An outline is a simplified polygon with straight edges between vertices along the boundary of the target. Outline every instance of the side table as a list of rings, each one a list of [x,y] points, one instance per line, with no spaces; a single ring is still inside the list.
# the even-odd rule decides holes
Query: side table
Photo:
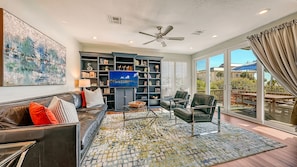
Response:
[[[25,142],[20,142],[12,143],[0,144],[0,167],[9,167],[13,166],[20,167],[22,166],[22,163],[28,150],[37,142],[35,141],[27,141]]]

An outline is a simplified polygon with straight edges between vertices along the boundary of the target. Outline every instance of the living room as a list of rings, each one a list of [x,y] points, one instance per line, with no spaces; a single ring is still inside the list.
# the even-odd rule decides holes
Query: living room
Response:
[[[248,47],[247,36],[254,34],[258,34],[266,29],[283,24],[284,23],[296,19],[297,15],[296,10],[296,0],[289,0],[282,2],[283,6],[282,10],[285,10],[281,16],[274,14],[274,10],[281,10],[268,6],[275,17],[271,20],[264,18],[266,24],[259,22],[253,23],[260,26],[247,27],[248,30],[239,34],[233,34],[232,38],[220,39],[211,44],[202,46],[198,45],[194,46],[182,46],[184,41],[169,41],[166,47],[159,46],[157,42],[155,43],[143,45],[143,43],[154,39],[153,38],[142,36],[139,31],[152,34],[157,33],[158,29],[154,27],[162,23],[163,31],[171,24],[173,25],[172,36],[184,36],[184,34],[174,34],[175,31],[182,32],[179,28],[179,24],[184,24],[181,22],[178,23],[169,21],[161,23],[158,21],[146,20],[150,26],[146,25],[138,25],[139,29],[134,29],[134,33],[141,38],[137,41],[130,42],[128,37],[122,45],[115,40],[116,36],[105,37],[104,33],[92,34],[91,31],[97,28],[90,28],[86,23],[85,27],[89,34],[89,41],[79,41],[72,35],[76,30],[72,28],[72,32],[68,31],[65,27],[75,27],[71,21],[64,20],[63,15],[59,21],[50,16],[54,11],[54,6],[51,1],[46,1],[41,3],[34,1],[22,1],[18,0],[6,1],[0,1],[1,7],[59,43],[66,47],[66,84],[58,85],[26,86],[0,87],[0,103],[3,103],[21,99],[60,93],[67,91],[80,90],[76,83],[80,77],[81,73],[80,69],[81,63],[79,51],[106,53],[118,52],[125,53],[135,53],[139,55],[154,56],[163,57],[162,61],[167,63],[163,68],[171,69],[171,64],[176,74],[180,69],[184,70],[182,75],[183,83],[173,85],[170,90],[162,88],[162,96],[166,96],[174,94],[177,90],[181,89],[189,91],[193,95],[197,89],[195,77],[196,79],[196,61],[222,53],[225,53],[232,49]],[[203,31],[195,33],[202,33],[194,38],[202,38],[203,34],[212,30],[206,29],[201,25],[196,25],[195,31]],[[115,15],[115,9],[111,10],[106,9],[104,17],[109,14]],[[264,120],[263,115],[259,120],[245,118],[250,121],[262,124],[261,120]],[[222,26],[229,23],[227,18],[218,25]],[[65,2],[60,4],[66,9],[71,7]],[[131,0],[128,5],[123,7],[131,6],[136,8],[139,2],[136,3],[132,6]],[[197,1],[197,6],[201,5],[205,5],[206,1]],[[112,3],[100,2],[112,8],[114,4]],[[232,2],[226,2],[225,8],[233,6]],[[103,42],[98,38],[111,38]],[[184,29],[188,34],[192,33],[193,29],[189,30]],[[180,48],[187,51],[182,52],[176,51]],[[274,128],[281,129],[282,125],[278,125]],[[208,38],[205,43],[216,38]],[[141,2],[149,6],[150,2]],[[110,25],[111,29],[115,29],[115,25]],[[123,23],[130,21],[123,18]],[[185,64],[185,68],[180,68],[183,63]],[[162,6],[166,6],[166,2],[162,2]],[[249,20],[242,19],[243,22],[248,22]],[[83,12],[81,17],[88,14]],[[169,10],[178,10],[177,7]],[[92,38],[96,35],[97,40]],[[143,46],[148,46],[145,48],[139,48]],[[91,43],[90,41],[96,41],[95,43]],[[171,51],[166,50],[171,47]],[[225,106],[223,102],[220,106]],[[268,126],[274,126],[272,123]],[[186,8],[181,11],[185,12]],[[48,4],[49,8],[45,8]],[[219,34],[217,38],[221,38]],[[204,43],[200,41],[196,43]],[[263,104],[262,108],[266,108]],[[236,23],[241,25],[241,22]],[[140,47],[133,47],[137,45]]]

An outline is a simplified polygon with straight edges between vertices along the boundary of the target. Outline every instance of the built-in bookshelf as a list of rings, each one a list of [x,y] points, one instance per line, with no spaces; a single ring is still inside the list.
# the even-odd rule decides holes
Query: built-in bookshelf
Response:
[[[123,93],[119,93],[124,89],[112,88],[109,85],[109,71],[113,70],[130,71],[137,71],[139,76],[138,84],[138,88],[133,88],[133,98],[129,97],[129,100],[136,100],[145,101],[148,106],[152,107],[156,106],[160,106],[161,88],[161,61],[162,57],[145,56],[137,55],[138,54],[120,53],[114,52],[110,54],[103,53],[89,52],[80,52],[81,58],[81,78],[87,79],[91,79],[91,86],[89,89],[95,90],[99,87],[102,91],[104,97],[106,97],[109,110],[117,110],[117,104],[123,104],[119,101],[127,97],[121,97]]]

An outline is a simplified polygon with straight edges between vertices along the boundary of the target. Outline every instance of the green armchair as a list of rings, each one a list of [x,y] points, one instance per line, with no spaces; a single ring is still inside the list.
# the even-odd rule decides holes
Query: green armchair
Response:
[[[171,111],[175,108],[186,108],[188,104],[190,95],[185,91],[177,91],[174,97],[171,96],[167,96],[162,99],[160,103],[160,106],[165,109],[169,111],[170,113],[170,120],[171,118]]]
[[[215,96],[209,95],[195,93],[190,108],[175,108],[174,111],[175,118],[175,122],[177,122],[177,117],[188,123],[192,123],[192,136],[194,136],[194,124],[198,122],[212,122],[212,119],[215,111],[217,100],[213,97]],[[218,131],[212,132],[210,133],[220,132],[220,107],[218,107]]]

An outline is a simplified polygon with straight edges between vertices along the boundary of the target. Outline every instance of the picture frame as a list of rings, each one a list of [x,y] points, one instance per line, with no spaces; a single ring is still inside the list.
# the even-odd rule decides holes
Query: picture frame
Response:
[[[66,48],[62,45],[28,24],[7,11],[3,9],[0,9],[0,24],[2,31],[0,31],[0,36],[3,40],[1,44],[0,68],[4,70],[0,70],[0,86],[25,86],[48,85],[61,85],[66,84]]]

